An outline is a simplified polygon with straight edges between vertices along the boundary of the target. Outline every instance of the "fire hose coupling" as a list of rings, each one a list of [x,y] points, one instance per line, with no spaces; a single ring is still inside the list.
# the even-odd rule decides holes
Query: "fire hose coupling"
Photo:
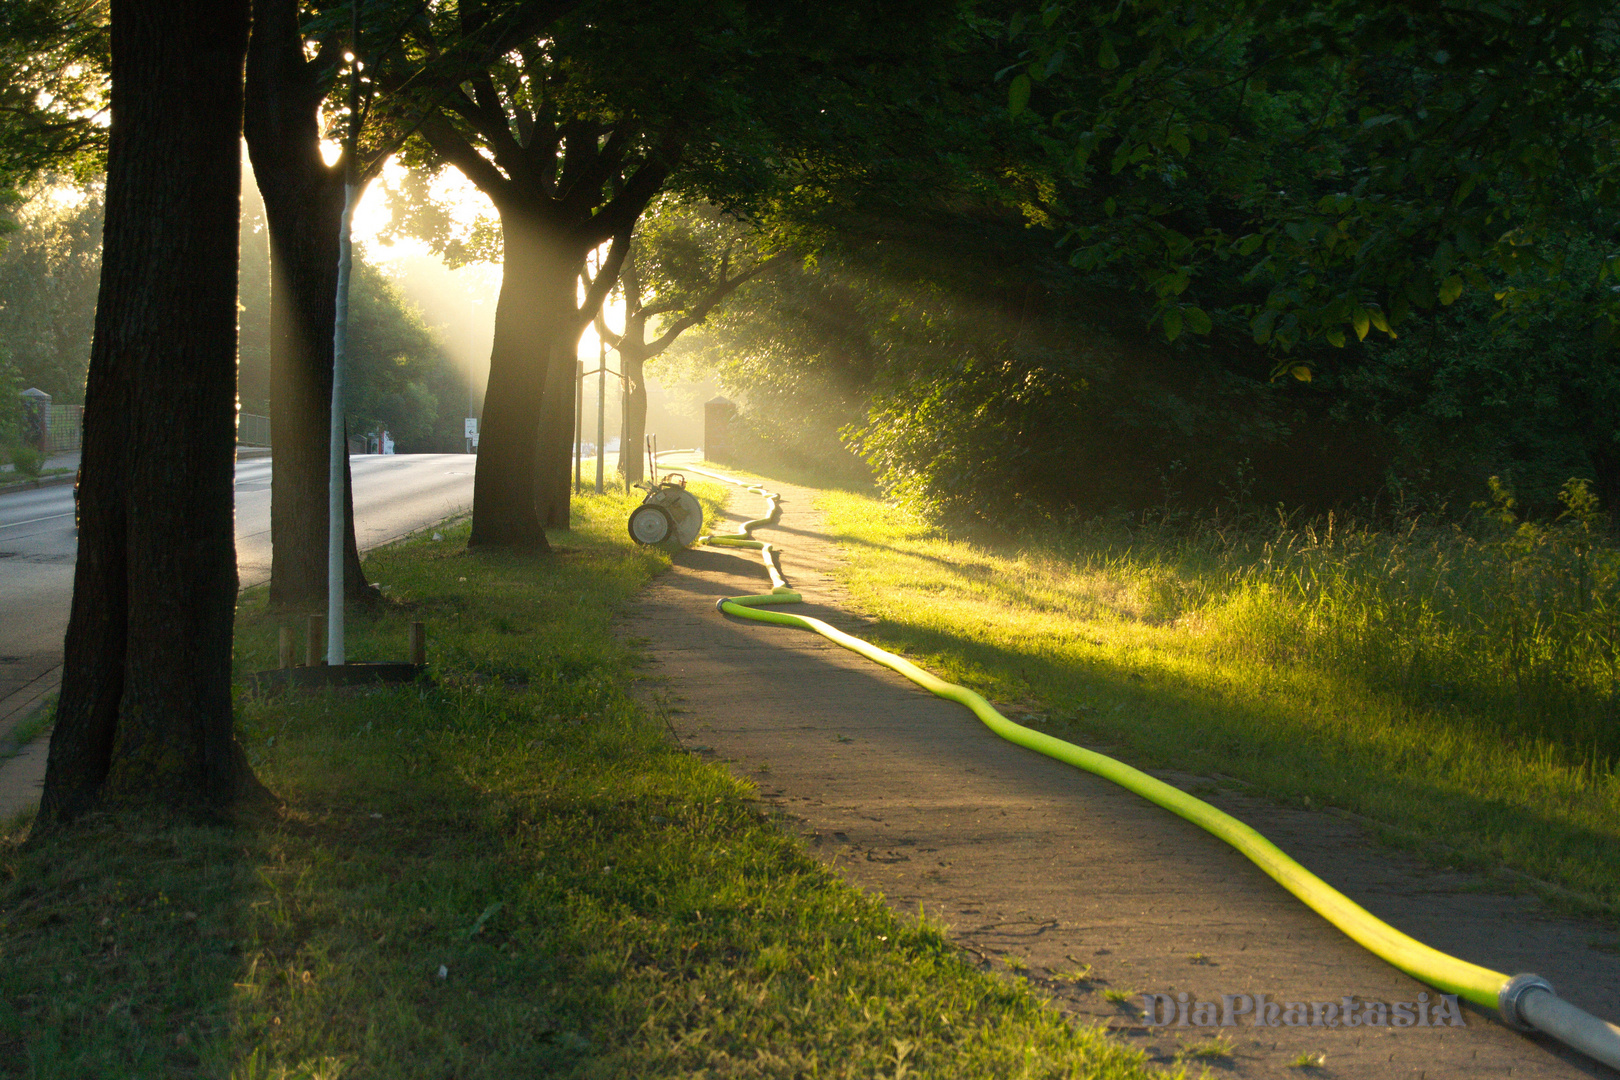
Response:
[[[1522,998],[1528,991],[1541,990],[1556,997],[1556,992],[1550,982],[1538,975],[1525,973],[1514,976],[1503,985],[1498,993],[1498,1010],[1505,1022],[1521,1031],[1532,1031],[1537,1029],[1523,1017],[1520,1007]]]

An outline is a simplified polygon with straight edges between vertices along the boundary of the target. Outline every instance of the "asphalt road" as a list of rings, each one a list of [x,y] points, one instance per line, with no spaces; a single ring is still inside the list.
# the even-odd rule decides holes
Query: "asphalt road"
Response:
[[[58,665],[70,607],[76,549],[71,485],[60,485],[0,495],[0,701],[7,696],[5,668],[37,670]],[[374,455],[352,457],[357,537],[363,551],[465,510],[471,503],[475,458],[464,455]],[[236,510],[238,565],[241,584],[246,587],[268,581],[270,570],[270,460],[262,458],[239,462],[236,469]]]

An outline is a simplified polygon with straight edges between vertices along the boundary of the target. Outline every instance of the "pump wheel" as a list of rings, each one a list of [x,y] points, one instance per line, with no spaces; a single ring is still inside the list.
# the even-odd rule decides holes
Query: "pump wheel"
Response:
[[[630,515],[628,523],[629,534],[636,542],[644,545],[653,546],[665,543],[675,531],[674,523],[667,511],[660,506],[644,503],[636,508]]]

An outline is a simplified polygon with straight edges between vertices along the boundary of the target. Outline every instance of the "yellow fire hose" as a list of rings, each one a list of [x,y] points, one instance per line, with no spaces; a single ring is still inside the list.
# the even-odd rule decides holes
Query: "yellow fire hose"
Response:
[[[725,614],[809,630],[895,671],[938,696],[967,706],[996,736],[1109,780],[1211,832],[1246,856],[1274,880],[1368,951],[1422,982],[1486,1008],[1495,1009],[1510,1026],[1523,1031],[1540,1030],[1610,1066],[1620,1069],[1620,1028],[1559,999],[1548,982],[1535,974],[1509,976],[1435,950],[1383,922],[1303,867],[1252,828],[1207,803],[1117,760],[1009,721],[977,693],[934,676],[901,657],[814,618],[770,610],[772,606],[803,602],[781,574],[774,546],[751,538],[753,529],[775,523],[780,517],[780,497],[760,486],[704,469],[684,465],[682,469],[739,486],[766,498],[769,515],[745,523],[738,533],[699,536],[696,543],[759,550],[773,586],[769,594],[724,598],[715,606]]]

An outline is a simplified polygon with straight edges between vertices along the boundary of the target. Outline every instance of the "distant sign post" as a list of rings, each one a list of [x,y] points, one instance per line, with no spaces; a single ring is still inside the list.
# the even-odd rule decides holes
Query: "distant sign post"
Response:
[[[464,434],[466,442],[466,452],[470,454],[475,452],[478,446],[478,420],[474,417],[467,417],[464,422]]]

